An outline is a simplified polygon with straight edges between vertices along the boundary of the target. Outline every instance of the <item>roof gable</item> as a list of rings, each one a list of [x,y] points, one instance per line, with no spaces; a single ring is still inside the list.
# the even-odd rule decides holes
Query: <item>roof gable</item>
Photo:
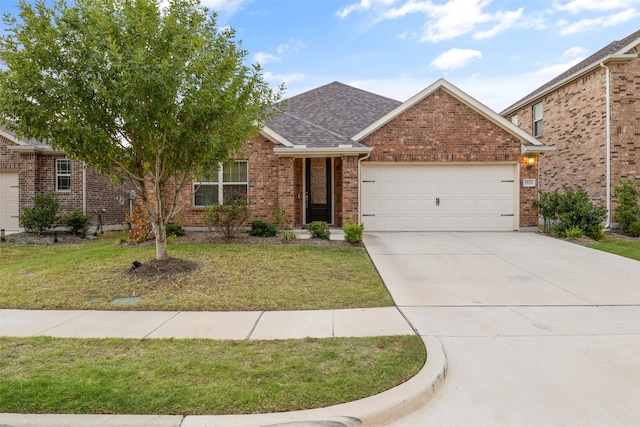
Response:
[[[430,96],[438,89],[442,89],[455,98],[476,112],[497,125],[520,140],[522,144],[533,146],[548,148],[539,141],[502,117],[488,107],[473,98],[444,79],[440,79],[376,121],[371,124],[353,137],[353,141],[362,141],[362,140],[406,111],[412,108],[421,101]]]
[[[640,44],[640,29],[621,40],[614,41],[543,85],[533,91],[504,110],[501,114],[508,114],[537,98],[538,98],[590,71],[594,68],[599,67],[601,63],[613,60],[628,60],[638,57],[634,54],[629,54],[629,51]]]

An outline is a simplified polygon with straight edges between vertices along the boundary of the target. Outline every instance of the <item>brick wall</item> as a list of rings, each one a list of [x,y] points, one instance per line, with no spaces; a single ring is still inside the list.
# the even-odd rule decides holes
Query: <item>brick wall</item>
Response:
[[[519,140],[442,89],[438,89],[430,95],[366,138],[364,142],[374,148],[369,161],[381,162],[436,162],[440,163],[467,162],[505,162],[514,163],[523,162]],[[537,177],[537,162],[535,167],[528,171],[525,166],[520,168],[520,227],[528,227],[537,225],[537,211],[530,203],[535,199],[536,189],[522,188],[523,178]]]
[[[543,102],[543,134],[537,138],[546,144],[556,147],[556,151],[545,155],[540,161],[540,190],[547,192],[561,190],[563,184],[573,189],[584,188],[595,204],[606,206],[606,69],[598,68],[590,73],[563,86],[539,100],[525,105],[517,111],[519,126],[525,131],[533,135],[532,110],[534,103]],[[637,141],[640,136],[640,60],[636,59],[628,63],[611,65],[611,178],[612,190],[623,179],[640,180],[640,145]],[[639,53],[637,47],[634,52]]]

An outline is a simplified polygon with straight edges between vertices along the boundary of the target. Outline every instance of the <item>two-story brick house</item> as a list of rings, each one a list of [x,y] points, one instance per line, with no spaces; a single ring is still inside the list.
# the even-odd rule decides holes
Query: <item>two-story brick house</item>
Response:
[[[121,228],[129,211],[129,194],[122,186],[112,183],[108,177],[90,168],[85,167],[83,163],[69,158],[62,152],[54,150],[51,146],[32,140],[21,140],[7,130],[0,128],[0,226],[6,233],[19,231],[19,216],[25,206],[32,206],[34,194],[53,191],[60,202],[60,215],[67,215],[77,208],[92,216],[92,224],[97,225],[100,219],[105,229]]]
[[[540,190],[547,192],[561,189],[563,184],[573,189],[584,188],[595,203],[607,207],[609,211],[609,225],[616,205],[612,199],[613,189],[622,180],[640,180],[640,58],[640,29],[621,40],[611,43],[534,91],[500,113],[504,117],[547,145],[556,147],[556,151],[547,154],[540,160]]]

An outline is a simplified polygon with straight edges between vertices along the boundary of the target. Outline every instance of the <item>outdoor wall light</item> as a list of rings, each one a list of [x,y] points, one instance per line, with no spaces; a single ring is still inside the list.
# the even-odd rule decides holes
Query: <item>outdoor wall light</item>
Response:
[[[526,159],[527,166],[527,170],[529,170],[533,168],[535,162],[535,158],[534,156],[530,154],[531,155],[527,155],[527,161]]]

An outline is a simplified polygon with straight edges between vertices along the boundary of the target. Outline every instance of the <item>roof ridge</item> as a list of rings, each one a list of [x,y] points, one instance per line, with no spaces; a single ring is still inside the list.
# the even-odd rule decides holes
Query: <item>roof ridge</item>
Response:
[[[337,137],[342,138],[349,140],[349,137],[340,134],[329,129],[325,128],[298,116],[287,112],[282,113],[288,116],[317,129],[327,132]]]

